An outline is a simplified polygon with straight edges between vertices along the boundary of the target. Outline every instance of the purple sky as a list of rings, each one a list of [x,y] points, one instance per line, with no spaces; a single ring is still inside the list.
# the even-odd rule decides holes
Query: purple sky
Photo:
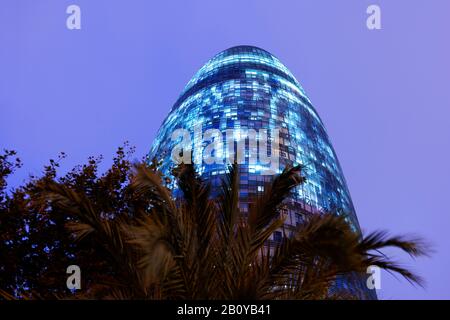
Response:
[[[379,297],[386,299],[450,299],[450,212],[445,202],[450,193],[450,56],[449,29],[450,0],[421,1],[364,0],[220,1],[173,1],[3,0],[0,5],[0,147],[18,150],[26,165],[11,181],[15,186],[30,173],[39,173],[48,159],[65,150],[69,157],[64,163],[64,170],[82,162],[90,155],[104,154],[107,159],[125,139],[136,145],[139,158],[148,151],[158,128],[184,86],[198,69],[215,54],[229,47],[242,44],[256,45],[276,55],[300,81],[324,121],[343,168],[363,230],[387,229],[395,234],[411,233],[421,235],[433,243],[436,251],[432,257],[414,261],[403,255],[396,255],[399,260],[409,265],[427,280],[427,289],[415,288],[384,273]],[[379,4],[382,10],[382,31],[369,31],[366,27],[366,9],[369,4]],[[82,30],[66,29],[66,6],[78,4],[82,11]]]

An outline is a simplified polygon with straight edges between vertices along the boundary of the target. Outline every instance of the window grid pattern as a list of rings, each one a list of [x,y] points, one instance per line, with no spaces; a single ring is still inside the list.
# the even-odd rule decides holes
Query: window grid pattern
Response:
[[[360,233],[359,225],[349,192],[338,160],[322,122],[305,92],[293,75],[280,61],[265,50],[249,46],[239,46],[221,52],[204,65],[189,82],[174,105],[160,128],[148,157],[149,161],[154,158],[162,161],[161,171],[169,177],[174,164],[171,158],[171,152],[178,141],[172,141],[171,136],[176,129],[183,128],[191,132],[191,140],[198,141],[193,147],[194,156],[201,156],[205,145],[201,144],[201,139],[195,139],[193,128],[197,125],[202,125],[202,133],[209,129],[218,129],[224,136],[227,129],[280,129],[279,149],[280,153],[280,172],[287,166],[302,164],[305,169],[306,183],[296,188],[286,202],[283,210],[287,217],[283,230],[275,232],[268,244],[273,250],[273,244],[281,241],[283,233],[291,236],[295,228],[304,221],[306,215],[333,211],[337,215],[344,214],[346,221],[354,231]],[[248,142],[245,155],[246,165],[240,165],[240,191],[239,208],[243,216],[247,215],[251,199],[264,191],[264,186],[274,177],[261,175],[262,166],[258,163],[249,165]],[[363,299],[376,299],[376,293],[365,288],[365,278],[355,274],[351,274],[337,279],[331,290],[345,289]],[[227,167],[225,161],[221,164],[197,164],[196,168],[201,177],[212,185],[212,192],[218,192],[221,180],[226,173]],[[174,197],[180,193],[173,178],[170,184],[174,189]],[[357,279],[348,286],[350,278]],[[218,153],[227,152],[220,149]]]
[[[265,129],[269,131],[275,128],[280,128],[280,171],[288,165],[302,164],[305,168],[306,183],[296,189],[286,203],[286,228],[289,232],[298,225],[306,214],[330,211],[345,215],[348,223],[358,233],[359,225],[344,177],[337,158],[321,120],[303,89],[295,78],[281,62],[265,50],[253,47],[241,46],[222,51],[200,69],[187,85],[161,127],[149,155],[150,159],[155,157],[163,161],[162,171],[168,175],[174,164],[171,160],[171,152],[177,141],[171,141],[171,135],[176,129],[183,128],[191,131],[192,140],[199,142],[193,147],[194,156],[201,156],[205,145],[200,145],[202,137],[194,137],[193,127],[201,124],[203,133],[208,129],[219,129],[224,136],[227,129]],[[248,159],[249,155],[246,147],[246,165],[240,167],[240,209],[244,215],[248,211],[249,201],[260,192],[271,177],[261,175],[262,166],[258,163],[250,166]],[[221,179],[226,172],[226,165],[225,164],[198,164],[197,170],[201,176],[212,184],[214,190],[220,183]]]

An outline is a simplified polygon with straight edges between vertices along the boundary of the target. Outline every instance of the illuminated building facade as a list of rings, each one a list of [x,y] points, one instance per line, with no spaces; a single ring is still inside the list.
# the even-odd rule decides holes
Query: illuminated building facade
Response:
[[[288,234],[303,221],[304,215],[329,211],[344,214],[348,223],[355,232],[360,232],[358,222],[352,202],[339,162],[320,118],[302,87],[289,70],[276,58],[266,51],[252,46],[237,46],[219,53],[204,65],[189,82],[160,128],[149,155],[163,161],[162,171],[168,175],[174,164],[170,155],[177,142],[171,139],[174,131],[181,128],[188,129],[194,136],[193,127],[201,125],[203,133],[209,129],[217,129],[225,135],[226,130],[233,129],[268,129],[279,129],[279,173],[285,166],[302,164],[305,168],[306,183],[296,188],[286,203],[287,218],[285,228]],[[259,162],[251,164],[248,160],[246,165],[240,166],[240,210],[244,216],[247,212],[252,197],[263,191],[265,183],[271,180],[272,176],[262,174],[263,167]],[[207,164],[203,162],[195,164],[200,176],[212,184],[213,188],[218,186],[228,167],[225,163]],[[205,146],[202,142],[194,143],[193,153],[201,153]],[[282,231],[275,233],[271,241],[281,241]],[[247,161],[250,154],[246,153]],[[345,287],[345,282],[340,285]]]

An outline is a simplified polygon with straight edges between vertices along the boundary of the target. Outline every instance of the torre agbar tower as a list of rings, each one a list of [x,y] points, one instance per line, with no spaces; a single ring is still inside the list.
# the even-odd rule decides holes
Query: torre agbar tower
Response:
[[[253,129],[257,132],[261,129],[267,129],[270,145],[275,141],[271,135],[271,130],[279,128],[279,168],[276,173],[280,172],[287,166],[302,164],[304,168],[303,175],[307,178],[305,183],[295,189],[286,201],[286,214],[285,231],[289,236],[306,215],[332,211],[338,215],[343,214],[350,227],[356,232],[360,232],[358,221],[340,164],[321,120],[304,90],[289,70],[275,57],[265,50],[251,46],[237,46],[219,53],[205,64],[188,83],[161,126],[148,157],[149,161],[154,158],[162,162],[161,171],[169,177],[175,164],[172,158],[172,151],[179,141],[171,138],[176,129],[188,129],[194,142],[192,151],[195,157],[204,150],[205,144],[194,136],[204,133],[207,129],[218,129],[225,138],[227,130],[232,129],[246,130]],[[239,166],[240,180],[239,209],[243,215],[247,214],[250,200],[264,190],[264,185],[274,177],[263,173],[267,165],[248,161],[248,148],[246,148],[245,163]],[[227,171],[225,157],[223,163],[208,164],[204,161],[196,162],[196,169],[203,179],[211,184],[213,192],[217,189]],[[365,281],[362,277],[355,285],[349,286],[344,278],[337,281],[337,287],[352,291],[364,299],[374,299],[377,295],[365,286]],[[281,240],[283,231],[276,231],[268,245]],[[195,132],[195,126],[201,126],[201,132]],[[176,190],[175,181],[172,186]]]

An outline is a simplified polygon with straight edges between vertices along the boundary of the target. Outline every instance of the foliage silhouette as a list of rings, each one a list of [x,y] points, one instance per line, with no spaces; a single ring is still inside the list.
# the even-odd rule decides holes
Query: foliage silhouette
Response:
[[[25,299],[191,299],[357,299],[357,291],[336,291],[333,285],[338,277],[346,277],[346,281],[355,281],[358,277],[348,276],[366,272],[367,267],[373,265],[402,276],[412,283],[422,285],[422,279],[407,269],[393,262],[380,251],[387,247],[395,247],[414,257],[425,255],[429,250],[422,240],[399,237],[389,237],[385,232],[376,232],[363,236],[354,233],[342,217],[331,213],[307,216],[292,237],[283,236],[281,242],[268,242],[271,235],[282,228],[285,218],[282,212],[284,201],[292,189],[304,182],[301,166],[286,169],[265,186],[264,192],[253,201],[247,216],[239,211],[239,168],[236,164],[230,167],[218,194],[212,195],[210,186],[197,175],[192,165],[180,165],[172,172],[183,195],[175,198],[165,182],[170,181],[158,171],[158,164],[154,159],[149,166],[145,161],[134,164],[129,160],[134,150],[127,145],[118,149],[111,167],[103,174],[98,173],[100,158],[90,158],[88,164],[78,167],[61,177],[57,177],[59,162],[51,160],[41,177],[33,177],[22,187],[6,192],[6,177],[21,165],[20,160],[10,161],[16,154],[8,150],[0,158],[0,271],[1,285],[0,296],[4,299],[20,298]],[[82,290],[74,293],[65,288],[65,268],[72,264],[80,265],[83,277]]]

